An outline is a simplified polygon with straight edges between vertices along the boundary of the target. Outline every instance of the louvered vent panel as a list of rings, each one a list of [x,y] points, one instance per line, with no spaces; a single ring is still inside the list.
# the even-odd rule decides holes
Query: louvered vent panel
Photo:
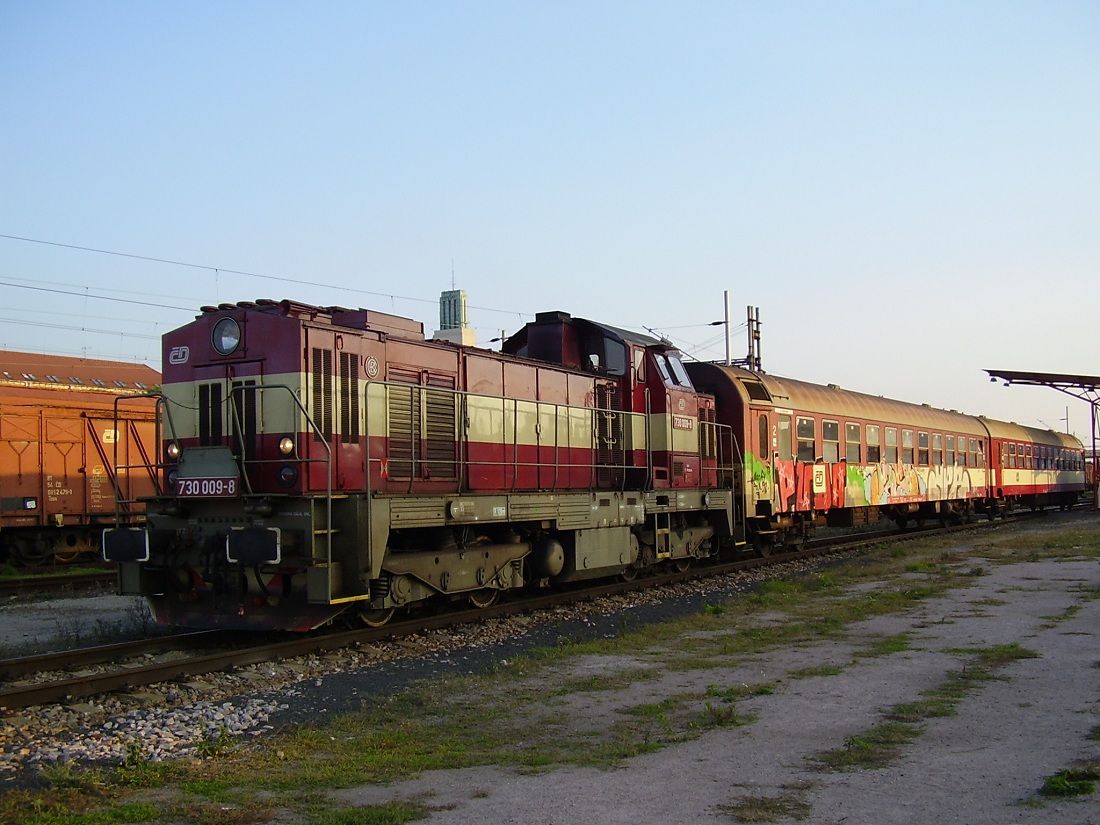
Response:
[[[426,400],[425,434],[426,466],[429,477],[436,478],[454,478],[456,474],[456,395],[453,389],[454,383],[452,378],[439,376],[429,376],[428,381],[430,389],[425,390]]]
[[[318,348],[313,348],[312,353],[312,414],[315,422],[322,432],[324,440],[330,441],[333,433],[333,364],[331,351]],[[322,439],[315,433],[315,439]]]
[[[340,426],[341,438],[344,443],[356,443],[360,434],[359,415],[360,410],[358,368],[358,357],[352,353],[340,353]]]
[[[421,405],[420,387],[414,386],[403,386],[390,384],[387,388],[387,410],[389,449],[389,477],[394,478],[412,478],[414,460],[417,456],[419,444]],[[403,382],[407,380],[405,376],[395,375],[391,372],[388,380]]]

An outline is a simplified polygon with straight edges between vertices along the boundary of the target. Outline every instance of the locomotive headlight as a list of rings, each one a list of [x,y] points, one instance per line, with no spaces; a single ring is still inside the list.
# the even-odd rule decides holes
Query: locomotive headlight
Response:
[[[298,472],[296,468],[290,465],[284,465],[279,472],[279,481],[282,486],[286,487],[290,487],[294,485],[298,478]]]
[[[212,343],[216,351],[223,356],[231,355],[240,344],[241,332],[239,325],[233,318],[225,317],[218,321],[213,328],[212,337]]]
[[[295,444],[294,440],[288,436],[284,436],[280,441],[278,446],[280,451],[283,455],[289,455],[293,452]]]
[[[166,453],[170,459],[175,460],[179,458],[181,451],[179,445],[175,442],[170,442],[166,449]]]

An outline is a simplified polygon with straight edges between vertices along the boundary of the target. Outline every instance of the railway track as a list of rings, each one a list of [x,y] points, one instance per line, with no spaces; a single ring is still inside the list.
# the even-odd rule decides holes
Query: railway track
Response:
[[[489,606],[406,620],[375,628],[365,628],[308,636],[247,647],[228,645],[226,649],[152,663],[124,661],[146,653],[185,650],[225,642],[229,635],[223,631],[205,631],[0,661],[0,679],[122,660],[120,666],[97,673],[81,673],[29,684],[9,685],[0,689],[0,707],[10,710],[126,689],[228,669],[363,644],[404,637],[462,624],[488,620],[713,576],[889,542],[897,542],[977,530],[1029,517],[1031,513],[1021,513],[996,522],[859,534],[814,540],[803,551],[773,551],[766,556],[698,566],[682,571],[660,573],[627,581],[618,581],[585,588],[524,597]]]
[[[99,572],[34,575],[8,579],[0,579],[0,596],[36,592],[54,591],[64,588],[74,589],[113,584],[117,581],[117,573],[112,570]]]

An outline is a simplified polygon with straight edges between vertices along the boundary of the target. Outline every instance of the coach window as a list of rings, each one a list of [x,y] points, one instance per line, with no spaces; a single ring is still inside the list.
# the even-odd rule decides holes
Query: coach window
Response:
[[[789,461],[793,459],[792,448],[791,415],[785,414],[779,417],[778,433],[779,441],[778,447],[779,457],[782,460]]]
[[[943,436],[937,433],[932,435],[932,463],[936,466],[940,466],[943,462]]]
[[[813,462],[816,458],[815,447],[815,423],[813,418],[797,417],[797,457],[799,461]]]
[[[958,454],[957,452],[958,461],[957,462],[959,466],[966,466],[967,462],[966,452],[967,448],[967,440],[965,436],[961,435],[958,438]]]
[[[880,428],[878,425],[867,425],[867,459],[868,463],[878,463],[881,461]]]
[[[918,432],[918,464],[921,466],[929,466],[929,434],[925,432]]]
[[[768,420],[766,414],[760,414],[758,418],[758,454],[761,459],[767,459],[769,454],[768,447]]]
[[[904,464],[913,464],[914,453],[913,446],[913,432],[908,430],[902,430],[902,460]]]
[[[835,463],[839,461],[839,423],[835,421],[823,421],[823,457],[825,462],[830,463]]]
[[[860,424],[848,422],[846,425],[846,446],[845,459],[848,463],[861,464],[861,441]]]
[[[1033,461],[1033,454],[1031,445],[1025,445],[1025,467],[1028,469],[1034,469],[1035,465]]]
[[[955,463],[955,435],[946,435],[946,464],[952,467]]]
[[[1007,468],[1014,469],[1016,468],[1016,445],[1011,442],[1008,446],[1008,459]]]
[[[897,428],[886,428],[885,433],[885,461],[889,463],[897,463],[898,459],[898,453]]]
[[[984,443],[976,439],[970,439],[970,466],[981,468],[985,466]]]

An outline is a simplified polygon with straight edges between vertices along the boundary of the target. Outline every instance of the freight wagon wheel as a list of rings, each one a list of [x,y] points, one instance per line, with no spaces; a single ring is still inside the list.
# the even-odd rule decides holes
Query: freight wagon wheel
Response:
[[[396,608],[387,608],[385,609],[375,609],[361,610],[359,614],[360,619],[366,626],[374,628],[381,627],[388,623],[395,613]]]
[[[477,609],[484,609],[493,605],[496,601],[499,595],[500,591],[494,588],[485,588],[473,591],[468,594],[468,599],[471,605]]]
[[[54,555],[54,562],[58,564],[71,564],[79,560],[86,555],[95,553],[97,549],[93,543],[85,536],[75,533],[69,533],[56,543],[56,549]]]
[[[25,566],[36,566],[44,563],[50,553],[45,541],[38,539],[17,538],[10,546],[10,550],[13,560]]]

